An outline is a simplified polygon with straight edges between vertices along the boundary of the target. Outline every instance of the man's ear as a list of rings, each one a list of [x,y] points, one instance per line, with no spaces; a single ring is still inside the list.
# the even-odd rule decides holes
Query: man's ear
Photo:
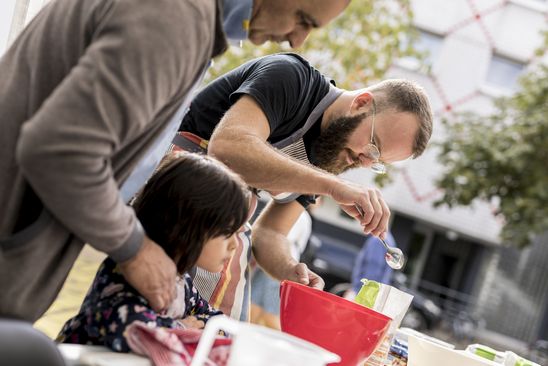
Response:
[[[373,100],[373,96],[371,92],[367,91],[364,91],[357,95],[356,95],[352,102],[351,107],[351,113],[361,113],[368,112],[370,109],[372,105]]]

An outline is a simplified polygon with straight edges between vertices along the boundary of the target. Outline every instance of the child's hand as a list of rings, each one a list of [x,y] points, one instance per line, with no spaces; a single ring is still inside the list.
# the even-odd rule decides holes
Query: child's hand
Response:
[[[188,316],[188,317],[181,319],[177,321],[184,326],[186,328],[203,329],[205,325],[204,321],[198,319],[194,316]]]

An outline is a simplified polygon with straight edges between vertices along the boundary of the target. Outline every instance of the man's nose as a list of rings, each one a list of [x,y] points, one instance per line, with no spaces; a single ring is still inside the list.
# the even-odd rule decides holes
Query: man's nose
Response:
[[[361,166],[365,168],[369,168],[372,164],[372,163],[371,159],[370,159],[363,154],[360,154],[358,158]]]
[[[292,48],[297,48],[301,46],[304,43],[310,32],[310,29],[295,29],[294,31],[289,34],[287,38]]]

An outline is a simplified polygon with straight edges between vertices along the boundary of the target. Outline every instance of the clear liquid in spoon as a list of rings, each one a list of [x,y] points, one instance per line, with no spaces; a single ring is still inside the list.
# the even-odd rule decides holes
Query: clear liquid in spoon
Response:
[[[405,258],[402,252],[398,253],[398,252],[394,250],[395,251],[387,251],[385,255],[385,259],[387,264],[392,268],[398,270],[402,269],[405,263]],[[394,249],[398,249],[396,248],[391,248]]]

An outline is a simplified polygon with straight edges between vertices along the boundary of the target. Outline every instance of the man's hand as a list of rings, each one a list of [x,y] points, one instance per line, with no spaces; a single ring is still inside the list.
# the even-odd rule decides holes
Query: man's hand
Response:
[[[390,216],[390,211],[379,190],[370,188],[366,188],[343,180],[339,180],[340,183],[335,185],[330,193],[330,195],[341,207],[348,215],[357,219],[364,228],[364,233],[373,235],[384,239],[388,228],[388,224]],[[362,216],[355,206],[358,205],[363,211],[364,215]]]
[[[316,288],[320,290],[323,290],[325,283],[323,279],[315,273],[308,269],[307,265],[303,263],[297,263],[289,272],[285,279],[306,285],[310,287]]]
[[[143,296],[148,300],[151,306],[155,311],[160,312],[168,308],[176,296],[176,286],[175,284],[177,273],[176,267],[173,261],[167,256],[162,248],[145,235],[143,244],[136,256],[125,262],[119,263],[119,267],[126,280]]]

